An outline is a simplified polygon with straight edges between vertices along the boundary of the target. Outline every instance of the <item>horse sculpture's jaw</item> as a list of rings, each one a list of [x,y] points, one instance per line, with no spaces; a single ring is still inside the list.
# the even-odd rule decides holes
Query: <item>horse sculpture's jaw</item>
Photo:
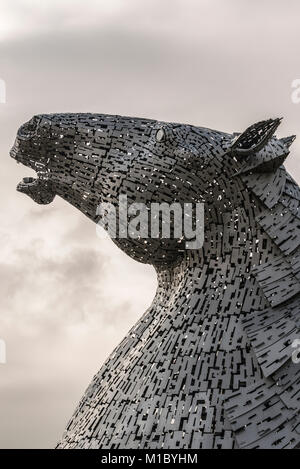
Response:
[[[185,125],[163,123],[150,120],[98,115],[67,115],[37,116],[20,129],[12,156],[26,165],[48,174],[42,182],[25,181],[26,191],[32,186],[41,185],[28,194],[40,204],[51,200],[50,194],[60,195],[97,223],[96,209],[99,201],[116,201],[120,193],[138,202],[205,202],[205,241],[202,250],[177,252],[178,240],[147,239],[146,246],[143,240],[116,240],[120,247],[136,259],[154,264],[158,272],[159,288],[151,307],[129,333],[95,377],[74,414],[58,447],[145,448],[224,448],[242,447],[279,448],[296,447],[300,439],[296,428],[299,423],[299,366],[292,362],[292,343],[298,337],[300,296],[299,221],[300,190],[281,165],[294,138],[277,139],[271,135],[281,121],[277,119],[255,124],[238,136]]]

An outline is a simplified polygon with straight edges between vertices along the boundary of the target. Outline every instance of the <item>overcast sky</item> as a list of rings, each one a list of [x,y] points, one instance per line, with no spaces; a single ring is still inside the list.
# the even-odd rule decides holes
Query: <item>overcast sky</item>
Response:
[[[299,134],[286,165],[295,179],[300,183],[300,106],[291,101],[291,82],[300,77],[299,45],[300,41],[300,3],[296,0],[84,0],[0,0],[0,78],[6,82],[6,104],[0,104],[1,223],[0,227],[1,257],[0,284],[0,337],[7,343],[7,363],[0,366],[0,448],[54,447],[86,387],[105,359],[151,302],[156,285],[153,269],[130,260],[108,240],[98,240],[93,224],[74,208],[58,198],[49,206],[38,206],[30,199],[15,191],[16,184],[31,171],[11,160],[8,154],[19,125],[36,113],[61,112],[93,112],[139,116],[190,123],[226,131],[240,131],[258,120],[270,117],[285,117],[277,135]]]

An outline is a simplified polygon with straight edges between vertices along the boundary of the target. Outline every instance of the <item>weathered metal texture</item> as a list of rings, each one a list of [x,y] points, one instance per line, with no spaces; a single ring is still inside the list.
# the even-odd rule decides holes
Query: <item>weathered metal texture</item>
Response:
[[[92,114],[37,115],[20,129],[10,156],[37,171],[39,178],[24,180],[17,188],[39,203],[49,203],[58,194],[98,223],[96,211],[99,202],[111,202],[117,206],[119,194],[126,194],[129,202],[180,202],[203,202],[205,206],[205,242],[200,250],[187,250],[182,239],[115,239],[117,245],[136,260],[155,265],[158,277],[158,290],[151,306],[114,351],[94,378],[75,411],[58,446],[65,448],[295,448],[300,442],[299,397],[300,366],[292,362],[292,342],[299,337],[300,277],[300,222],[299,217],[300,189],[282,166],[294,137],[279,140],[272,136],[281,119],[274,119],[253,125],[241,134],[228,134],[194,126],[159,122],[153,120]]]

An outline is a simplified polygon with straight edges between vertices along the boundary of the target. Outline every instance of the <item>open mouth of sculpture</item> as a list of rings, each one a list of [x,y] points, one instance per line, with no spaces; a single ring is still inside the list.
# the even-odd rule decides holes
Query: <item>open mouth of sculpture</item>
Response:
[[[40,176],[36,178],[30,177],[24,177],[21,182],[17,185],[17,191],[26,194],[32,198],[36,203],[43,204],[47,204],[53,201],[56,194],[53,190],[52,184],[48,180],[44,180],[44,178]]]
[[[56,194],[53,189],[53,185],[49,178],[49,174],[46,172],[38,172],[36,177],[24,177],[17,185],[17,191],[25,194],[31,197],[36,203],[43,204],[47,204],[53,201]]]
[[[32,169],[36,172],[36,177],[28,176],[23,178],[17,185],[16,190],[31,197],[36,203],[45,204],[51,203],[56,194],[54,190],[52,181],[50,179],[50,174],[44,162],[35,161],[31,158],[26,156],[25,152],[20,151],[20,146],[18,138],[10,152],[10,155],[16,162]]]

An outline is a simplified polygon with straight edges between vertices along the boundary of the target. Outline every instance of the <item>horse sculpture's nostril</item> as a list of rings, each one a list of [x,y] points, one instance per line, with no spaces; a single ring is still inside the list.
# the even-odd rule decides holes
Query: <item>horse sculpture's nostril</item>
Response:
[[[31,138],[34,134],[38,126],[38,120],[34,117],[29,121],[22,125],[19,129],[17,133],[17,135],[19,138],[25,140],[23,139]]]

